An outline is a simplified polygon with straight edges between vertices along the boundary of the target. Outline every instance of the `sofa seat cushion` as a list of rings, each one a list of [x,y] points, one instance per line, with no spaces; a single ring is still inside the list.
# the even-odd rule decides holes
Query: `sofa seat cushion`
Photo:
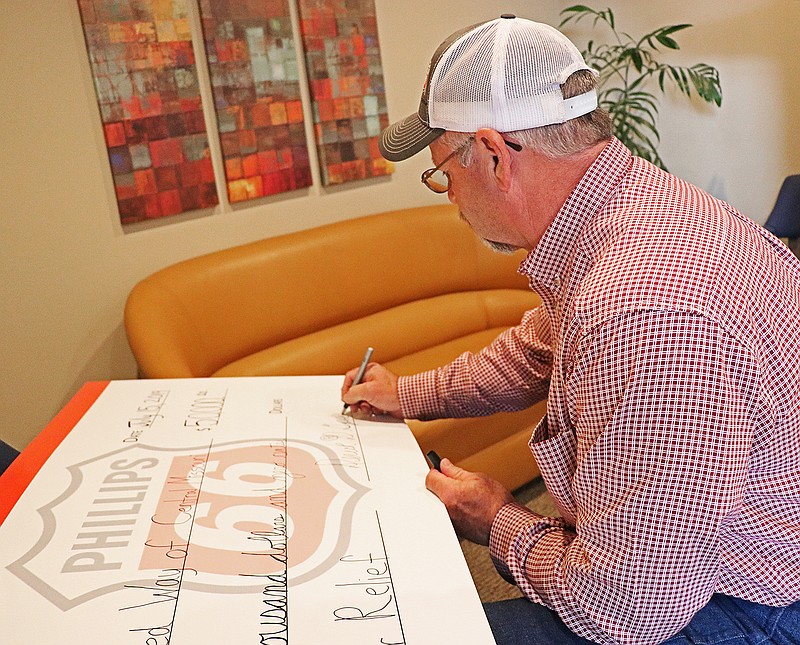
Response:
[[[525,311],[538,303],[538,298],[532,292],[512,289],[494,289],[446,294],[407,303],[311,333],[267,348],[236,360],[214,372],[212,376],[341,374],[358,364],[367,346],[375,347],[373,361],[391,365],[396,360],[402,373],[410,373],[442,365],[462,352],[458,348],[480,349],[504,329],[518,322]],[[484,342],[459,340],[474,334]],[[443,359],[437,363],[433,356]]]

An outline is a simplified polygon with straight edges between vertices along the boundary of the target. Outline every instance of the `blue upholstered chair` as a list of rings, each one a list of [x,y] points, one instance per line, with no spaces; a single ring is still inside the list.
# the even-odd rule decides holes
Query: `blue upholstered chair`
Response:
[[[780,190],[775,205],[764,226],[768,230],[780,238],[788,238],[788,244],[794,253],[800,257],[800,175],[792,175],[785,178]]]
[[[5,470],[13,461],[19,453],[16,449],[1,440],[0,441],[0,474],[2,474]]]

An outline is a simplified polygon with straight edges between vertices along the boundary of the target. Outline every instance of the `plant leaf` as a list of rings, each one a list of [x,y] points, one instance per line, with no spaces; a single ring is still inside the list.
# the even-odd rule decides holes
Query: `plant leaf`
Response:
[[[682,24],[665,27],[660,30],[662,34],[666,35],[670,35],[679,31],[684,30],[693,26],[692,24],[684,23]]]
[[[630,58],[634,65],[637,71],[641,71],[644,66],[640,49],[634,48],[629,48],[624,51],[624,56]]]
[[[591,13],[595,13],[595,10],[585,5],[573,5],[566,8],[561,11],[561,14],[574,13],[584,13],[588,12]]]
[[[577,22],[587,14],[595,16],[595,23],[599,15],[597,11],[585,5],[573,5],[566,8],[559,13],[564,17],[559,25],[560,27],[570,22]]]
[[[676,50],[680,49],[678,43],[673,39],[668,36],[660,34],[655,37],[661,44],[668,48]]]
[[[607,8],[605,12],[605,14],[607,17],[606,21],[610,26],[612,29],[616,29],[615,24],[615,18],[613,12],[611,8]]]

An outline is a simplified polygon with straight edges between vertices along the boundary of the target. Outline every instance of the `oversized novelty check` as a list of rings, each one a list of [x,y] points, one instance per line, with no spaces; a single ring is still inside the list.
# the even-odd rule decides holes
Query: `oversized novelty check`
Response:
[[[320,377],[145,380],[87,384],[0,479],[0,617],[4,642],[156,645],[239,644],[369,644],[494,643],[445,508],[423,485],[428,467],[407,426],[398,422],[356,420],[341,413],[340,376]]]

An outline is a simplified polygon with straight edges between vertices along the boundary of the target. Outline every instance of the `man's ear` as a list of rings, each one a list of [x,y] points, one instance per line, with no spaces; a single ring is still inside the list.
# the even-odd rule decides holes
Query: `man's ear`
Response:
[[[503,192],[508,192],[511,186],[512,170],[511,166],[512,162],[511,154],[500,133],[495,130],[487,128],[482,128],[476,132],[475,137],[481,151],[493,164],[493,173],[499,189]]]

